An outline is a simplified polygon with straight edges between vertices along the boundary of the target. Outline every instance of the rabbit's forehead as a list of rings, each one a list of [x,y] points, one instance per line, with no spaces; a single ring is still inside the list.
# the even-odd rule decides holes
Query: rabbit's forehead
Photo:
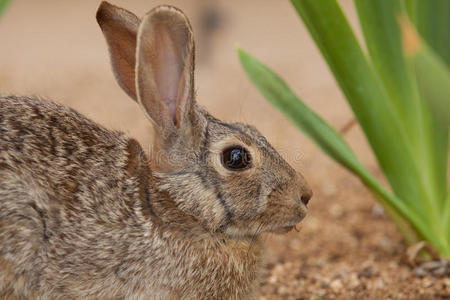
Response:
[[[212,139],[219,140],[230,137],[238,139],[244,143],[248,145],[254,145],[260,148],[269,148],[273,149],[264,136],[254,127],[250,125],[241,123],[227,123],[216,120],[210,122],[210,126],[208,126],[210,130],[210,136],[214,138]]]

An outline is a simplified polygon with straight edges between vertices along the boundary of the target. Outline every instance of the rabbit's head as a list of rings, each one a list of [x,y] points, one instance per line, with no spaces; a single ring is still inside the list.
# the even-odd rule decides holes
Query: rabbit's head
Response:
[[[249,236],[263,231],[280,232],[287,231],[304,218],[311,191],[304,179],[289,166],[254,127],[238,123],[225,123],[211,116],[195,102],[194,81],[194,42],[192,30],[187,17],[179,10],[170,6],[160,6],[147,13],[142,20],[125,10],[103,2],[97,13],[97,19],[108,43],[113,71],[119,84],[126,93],[139,104],[147,116],[155,125],[155,146],[152,150],[150,163],[160,192],[165,194],[184,212],[195,217],[211,231],[220,232],[234,236]]]

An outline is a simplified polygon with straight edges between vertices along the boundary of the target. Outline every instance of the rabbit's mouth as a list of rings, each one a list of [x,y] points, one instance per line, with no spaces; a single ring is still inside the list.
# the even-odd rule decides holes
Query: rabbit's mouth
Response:
[[[273,230],[270,232],[277,234],[284,234],[289,232],[296,226],[283,226],[285,227],[280,227]]]
[[[295,228],[296,230],[296,226],[301,223],[305,216],[303,215],[304,216],[299,216],[290,222],[287,222],[283,224],[279,224],[278,226],[274,226],[268,230],[266,231],[269,232],[277,234],[284,234],[289,232],[293,229]]]

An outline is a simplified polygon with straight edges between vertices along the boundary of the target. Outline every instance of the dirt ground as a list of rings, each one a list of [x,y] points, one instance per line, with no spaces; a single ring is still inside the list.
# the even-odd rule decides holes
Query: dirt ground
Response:
[[[273,0],[220,1],[196,0],[139,1],[111,0],[114,4],[125,7],[141,15],[157,4],[170,3],[182,8],[192,19],[198,47],[196,81],[198,92],[198,101],[216,116],[224,120],[245,122],[255,125],[295,168],[304,174],[314,191],[308,216],[302,224],[299,231],[280,236],[266,236],[267,262],[261,287],[261,299],[450,299],[450,276],[433,277],[405,264],[405,246],[394,226],[386,217],[371,195],[358,180],[319,151],[317,147],[287,121],[262,98],[246,77],[238,63],[235,48],[238,44],[265,62],[283,76],[292,87],[307,103],[336,128],[342,128],[352,119],[352,115],[341,93],[303,25],[287,1]],[[109,128],[122,130],[135,137],[146,147],[151,142],[150,125],[133,101],[129,100],[116,84],[110,69],[105,43],[94,17],[99,1],[78,0],[52,1],[13,0],[12,4],[0,22],[0,93],[5,94],[38,95],[70,106]],[[382,178],[371,153],[359,128],[355,126],[344,135],[362,161],[378,178]],[[358,23],[350,0],[340,1],[353,26]]]

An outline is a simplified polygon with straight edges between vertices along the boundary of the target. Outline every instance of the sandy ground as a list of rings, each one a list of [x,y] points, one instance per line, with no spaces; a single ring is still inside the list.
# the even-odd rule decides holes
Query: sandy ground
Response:
[[[348,299],[360,297],[370,299],[450,299],[450,278],[419,277],[403,261],[404,246],[394,227],[379,210],[372,197],[354,177],[319,151],[317,147],[287,121],[262,98],[246,77],[238,62],[235,50],[237,43],[276,70],[307,103],[336,128],[342,128],[353,118],[349,108],[313,42],[288,1],[268,0],[227,1],[190,0],[181,1],[140,1],[110,0],[115,4],[126,8],[141,16],[156,4],[167,3],[181,7],[192,18],[198,49],[196,78],[198,101],[217,117],[225,120],[245,122],[255,125],[297,170],[303,173],[313,188],[315,195],[310,205],[310,212],[299,233],[293,232],[287,235],[267,237],[268,253],[264,281],[261,286],[261,299],[307,299],[317,297],[328,299]],[[151,139],[151,127],[134,102],[127,98],[115,82],[109,66],[106,44],[95,20],[95,12],[100,1],[77,0],[53,1],[14,0],[8,11],[0,21],[0,93],[5,94],[38,95],[70,106],[109,128],[122,130],[135,137],[147,148]],[[355,126],[344,136],[365,165],[380,178],[375,161],[359,128]],[[215,30],[207,30],[202,22],[204,14],[211,9],[219,13]],[[353,26],[358,24],[351,0],[340,1]]]

